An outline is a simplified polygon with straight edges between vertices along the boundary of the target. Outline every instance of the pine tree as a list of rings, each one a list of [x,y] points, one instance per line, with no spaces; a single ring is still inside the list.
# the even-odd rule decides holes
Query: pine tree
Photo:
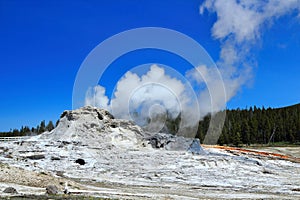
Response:
[[[47,131],[52,131],[54,128],[53,122],[50,120],[47,125],[46,128]]]
[[[44,120],[42,121],[41,121],[38,131],[39,134],[45,132],[46,131],[45,120]]]

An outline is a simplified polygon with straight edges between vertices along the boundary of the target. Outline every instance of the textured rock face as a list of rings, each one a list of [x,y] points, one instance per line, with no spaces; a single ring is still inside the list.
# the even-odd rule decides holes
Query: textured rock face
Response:
[[[201,148],[199,139],[194,139],[181,137],[177,137],[171,134],[157,133],[145,139],[149,141],[149,142],[153,148],[160,148],[168,150],[183,151],[187,151],[198,154],[204,153],[203,149]]]
[[[50,139],[54,141],[60,141],[64,144],[73,143],[77,143],[83,145],[95,146],[104,144],[121,145],[126,145],[130,146],[139,145],[142,141],[144,134],[143,130],[132,122],[127,120],[115,119],[108,111],[101,109],[88,106],[76,110],[68,111],[64,111],[61,116],[58,126],[52,131],[41,135],[41,139]]]
[[[63,173],[70,170],[74,174],[79,166],[89,169],[99,168],[100,171],[106,169],[114,163],[118,163],[122,165],[131,159],[134,154],[138,152],[153,152],[169,150],[172,151],[178,151],[182,153],[190,152],[198,154],[204,153],[198,140],[184,138],[162,133],[153,134],[147,133],[132,122],[127,120],[115,119],[109,112],[105,110],[88,106],[76,110],[68,111],[64,111],[61,116],[58,126],[50,132],[46,132],[40,135],[32,137],[21,142],[16,142],[10,144],[6,143],[3,148],[9,148],[3,155],[4,160],[14,165],[16,161],[19,166],[36,170],[45,170],[54,172],[58,171]],[[130,156],[128,158],[128,152],[135,152]],[[143,162],[143,160],[138,160],[138,162]],[[2,160],[0,155],[0,162]]]
[[[175,136],[170,134],[160,133],[153,134],[144,132],[141,128],[132,122],[127,120],[115,119],[108,111],[93,107],[87,106],[76,110],[68,111],[64,111],[61,116],[58,126],[51,132],[42,134],[41,138],[47,138],[56,141],[62,142],[62,147],[63,145],[72,143],[91,146],[102,146],[105,144],[108,146],[116,146],[124,148],[128,148],[146,146],[149,144],[154,148],[159,148],[167,150],[188,151],[199,154],[203,151],[198,140]],[[193,144],[193,148],[191,148],[191,144]]]

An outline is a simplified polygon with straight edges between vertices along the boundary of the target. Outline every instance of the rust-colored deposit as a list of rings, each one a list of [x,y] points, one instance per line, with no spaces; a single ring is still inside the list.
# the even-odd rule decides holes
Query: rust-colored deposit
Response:
[[[268,152],[255,150],[251,150],[242,148],[226,146],[212,145],[201,145],[205,148],[212,148],[221,149],[227,151],[227,152],[240,155],[241,154],[245,154],[257,156],[261,156],[268,157],[274,159],[281,159],[288,160],[292,162],[295,162],[300,163],[300,158],[297,158],[295,157],[282,154]]]

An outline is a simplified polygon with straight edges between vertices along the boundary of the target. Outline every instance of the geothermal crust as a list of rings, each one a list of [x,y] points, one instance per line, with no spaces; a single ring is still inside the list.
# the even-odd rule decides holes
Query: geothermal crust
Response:
[[[22,193],[39,194],[44,191],[48,182],[57,186],[58,192],[62,193],[67,183],[69,191],[81,189],[80,194],[85,193],[89,195],[112,198],[137,199],[167,199],[232,198],[265,198],[300,199],[300,164],[293,162],[267,157],[244,154],[234,154],[221,149],[207,148],[203,150],[198,140],[179,137],[164,133],[147,133],[132,122],[127,120],[115,119],[108,111],[92,107],[84,107],[76,110],[63,112],[58,125],[53,131],[17,141],[5,142],[0,143],[0,179],[2,187],[13,186]],[[14,195],[1,192],[1,195]],[[23,176],[24,184],[19,181]]]

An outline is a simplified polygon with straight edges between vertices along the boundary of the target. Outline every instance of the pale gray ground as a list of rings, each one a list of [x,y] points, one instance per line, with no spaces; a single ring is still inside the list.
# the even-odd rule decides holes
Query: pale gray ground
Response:
[[[263,151],[275,153],[277,153],[290,156],[300,158],[300,147],[261,147],[256,149],[259,149],[257,150]]]
[[[50,133],[45,133],[39,136],[24,141],[14,142],[5,142],[0,144],[0,162],[5,163],[12,167],[17,167],[21,169],[11,168],[21,175],[11,178],[9,174],[6,180],[2,178],[1,188],[13,184],[22,193],[40,194],[46,183],[37,188],[35,184],[24,183],[25,187],[18,179],[25,173],[35,181],[40,173],[46,171],[45,180],[51,180],[50,184],[59,184],[71,179],[69,189],[81,189],[88,190],[89,195],[114,198],[135,199],[191,199],[208,198],[217,199],[222,198],[226,199],[231,198],[257,198],[300,199],[300,170],[300,164],[288,161],[248,155],[234,155],[219,149],[207,148],[205,154],[194,155],[185,151],[169,151],[162,149],[154,149],[142,139],[143,132],[139,127],[122,120],[114,120],[102,110],[89,108],[68,112],[61,118],[59,126]],[[80,157],[86,161],[86,165],[80,165],[74,161]],[[21,172],[22,169],[26,169],[26,173]],[[5,174],[2,169],[1,177]]]

